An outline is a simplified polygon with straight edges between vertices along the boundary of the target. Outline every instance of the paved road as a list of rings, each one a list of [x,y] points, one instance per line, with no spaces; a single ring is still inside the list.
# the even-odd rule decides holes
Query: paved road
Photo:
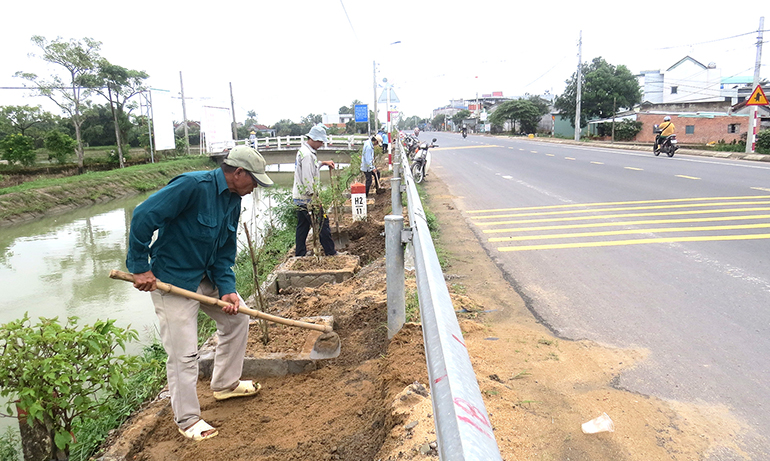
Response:
[[[766,163],[690,156],[654,157],[652,153],[511,139],[422,132],[421,138],[437,137],[440,148],[434,149],[432,173],[447,183],[474,231],[523,297],[534,314],[560,336],[573,339],[588,339],[621,347],[645,348],[650,352],[647,360],[618,377],[617,386],[647,395],[726,408],[747,427],[740,446],[756,460],[770,460],[770,276],[770,165]],[[742,459],[736,453],[713,453],[711,460]]]

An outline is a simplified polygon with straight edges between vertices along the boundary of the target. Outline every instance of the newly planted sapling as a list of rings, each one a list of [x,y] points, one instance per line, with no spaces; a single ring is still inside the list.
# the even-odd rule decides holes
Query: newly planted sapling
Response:
[[[125,352],[125,344],[139,337],[135,330],[117,327],[114,320],[100,320],[77,329],[77,317],[69,317],[64,325],[59,324],[58,318],[40,318],[36,325],[32,325],[27,312],[24,317],[0,326],[0,397],[8,397],[9,402],[15,402],[19,410],[26,413],[29,424],[42,424],[49,435],[51,459],[68,459],[70,447],[74,442],[73,423],[76,419],[93,418],[106,409],[105,397],[126,392],[124,378],[139,368],[137,357],[118,354],[118,348]],[[6,407],[6,414],[12,414],[11,403]]]

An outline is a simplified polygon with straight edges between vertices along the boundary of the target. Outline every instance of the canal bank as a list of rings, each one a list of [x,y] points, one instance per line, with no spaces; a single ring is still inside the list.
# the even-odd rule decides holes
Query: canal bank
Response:
[[[34,220],[45,216],[62,214],[75,209],[160,189],[172,178],[186,171],[212,169],[216,167],[208,158],[197,156],[157,163],[133,166],[121,169],[88,173],[82,175],[49,179],[43,178],[11,187],[0,189],[0,228]]]

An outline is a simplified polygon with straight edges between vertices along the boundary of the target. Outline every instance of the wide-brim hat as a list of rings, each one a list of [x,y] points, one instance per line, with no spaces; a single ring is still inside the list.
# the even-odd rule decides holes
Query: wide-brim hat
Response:
[[[313,126],[307,134],[306,136],[312,140],[316,141],[320,141],[327,144],[327,139],[326,128],[324,125],[319,123],[319,124]]]
[[[263,187],[271,187],[274,183],[265,172],[266,162],[261,154],[257,150],[247,146],[236,146],[228,154],[223,163],[233,167],[239,167],[250,173],[257,183]]]

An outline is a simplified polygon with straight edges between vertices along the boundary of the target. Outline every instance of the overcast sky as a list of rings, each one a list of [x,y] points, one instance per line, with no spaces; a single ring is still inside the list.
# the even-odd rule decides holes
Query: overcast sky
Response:
[[[584,62],[600,56],[613,65],[625,65],[633,72],[667,68],[688,54],[703,64],[715,62],[724,76],[753,75],[759,17],[765,16],[765,29],[770,29],[770,0],[750,0],[732,4],[723,2],[675,1],[665,8],[661,2],[588,1],[428,0],[303,0],[204,2],[172,2],[165,0],[139,0],[119,3],[89,0],[71,2],[44,0],[33,2],[8,1],[2,8],[0,87],[22,86],[23,81],[12,76],[17,71],[51,74],[40,58],[28,55],[39,52],[30,41],[32,35],[64,39],[89,37],[103,42],[101,54],[117,65],[148,72],[150,86],[179,94],[179,71],[183,74],[190,120],[199,118],[201,105],[229,106],[229,86],[232,82],[237,120],[245,120],[248,109],[257,112],[260,123],[269,125],[285,117],[297,121],[306,114],[337,114],[339,107],[356,99],[373,104],[373,61],[377,61],[377,81],[388,78],[402,102],[395,107],[407,116],[430,117],[431,110],[459,98],[473,99],[477,93],[500,91],[506,96],[563,92],[564,83],[577,68],[578,37],[582,29]],[[0,104],[43,104],[45,109],[57,112],[41,98],[31,98],[25,90],[0,90]],[[763,63],[770,61],[770,47],[765,44]],[[768,64],[762,66],[762,77],[770,77]],[[182,119],[180,101],[177,119]]]

